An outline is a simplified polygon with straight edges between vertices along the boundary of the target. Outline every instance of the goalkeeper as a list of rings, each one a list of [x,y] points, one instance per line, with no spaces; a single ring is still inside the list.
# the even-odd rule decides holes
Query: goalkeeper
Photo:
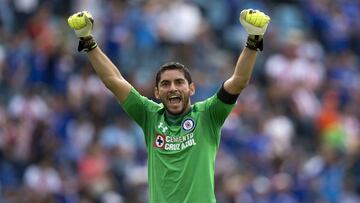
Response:
[[[270,21],[269,17],[259,10],[245,9],[240,14],[240,21],[248,34],[246,45],[239,57],[232,76],[223,83],[216,94],[201,102],[191,104],[190,98],[195,92],[195,87],[188,69],[183,64],[172,62],[162,65],[157,73],[154,91],[155,97],[160,100],[161,104],[156,103],[143,96],[123,77],[119,71],[97,45],[96,41],[91,34],[94,21],[90,13],[86,11],[76,13],[68,18],[68,23],[79,39],[78,51],[85,51],[95,71],[106,87],[112,92],[128,115],[143,129],[148,155],[149,198],[151,203],[215,203],[214,184],[214,172],[215,158],[219,147],[221,127],[232,109],[241,91],[248,85],[256,58],[257,52],[263,50],[263,36]]]

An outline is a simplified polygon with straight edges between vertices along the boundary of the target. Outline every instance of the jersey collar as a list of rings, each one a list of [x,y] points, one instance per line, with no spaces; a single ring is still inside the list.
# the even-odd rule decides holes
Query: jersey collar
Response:
[[[164,115],[166,122],[167,122],[171,125],[180,125],[184,117],[188,115],[192,110],[193,107],[191,105],[189,109],[186,113],[184,113],[181,115],[172,115],[168,113],[165,109],[164,107]]]

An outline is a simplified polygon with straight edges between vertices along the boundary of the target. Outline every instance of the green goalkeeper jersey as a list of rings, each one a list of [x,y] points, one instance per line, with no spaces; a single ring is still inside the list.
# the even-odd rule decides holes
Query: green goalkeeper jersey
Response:
[[[225,104],[215,95],[202,102],[198,102],[191,106],[191,110],[183,116],[176,118],[170,118],[165,115],[165,110],[162,104],[158,104],[140,95],[133,87],[126,100],[121,104],[123,108],[128,114],[143,129],[147,148],[150,203],[216,203],[214,191],[214,172],[215,158],[219,147],[221,127],[234,105]]]

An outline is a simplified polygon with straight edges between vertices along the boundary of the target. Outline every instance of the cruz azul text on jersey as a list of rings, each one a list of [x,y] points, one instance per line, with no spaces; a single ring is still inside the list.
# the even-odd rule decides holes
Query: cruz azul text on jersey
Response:
[[[193,133],[189,133],[181,136],[170,136],[159,134],[156,135],[156,138],[154,142],[154,147],[160,148],[167,151],[176,151],[185,149],[191,146],[197,145],[196,144],[196,142],[194,138],[194,134]]]

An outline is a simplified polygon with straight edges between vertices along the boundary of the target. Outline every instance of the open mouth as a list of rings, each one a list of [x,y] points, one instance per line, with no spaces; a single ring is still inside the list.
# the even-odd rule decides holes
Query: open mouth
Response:
[[[170,96],[169,99],[168,98],[170,104],[177,104],[181,102],[181,97],[176,95],[172,95],[174,96]]]

